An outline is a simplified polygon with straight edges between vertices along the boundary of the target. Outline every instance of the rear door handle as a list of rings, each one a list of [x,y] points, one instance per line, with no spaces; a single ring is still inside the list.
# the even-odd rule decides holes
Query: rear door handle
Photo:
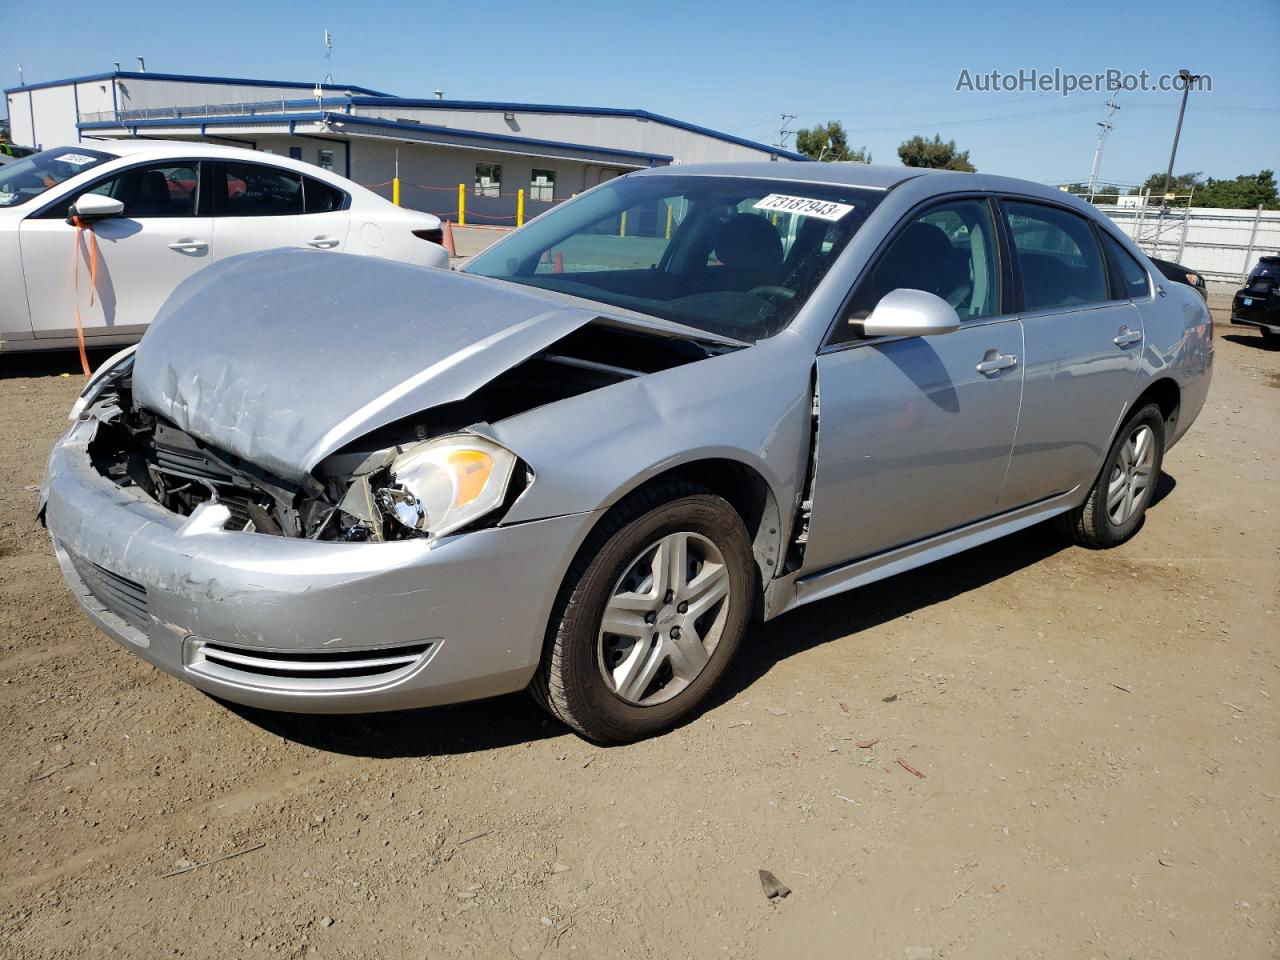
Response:
[[[1003,370],[1016,367],[1018,360],[1017,356],[999,354],[984,360],[976,365],[976,370],[987,376],[994,376]]]
[[[1140,331],[1131,331],[1126,327],[1122,327],[1119,333],[1113,340],[1116,346],[1124,347],[1141,341],[1143,336]]]
[[[306,241],[310,246],[321,249],[329,249],[337,246],[340,242],[339,238],[328,236],[318,236]]]
[[[209,248],[207,242],[197,239],[182,239],[168,244],[169,249],[185,253],[197,253],[206,251]]]

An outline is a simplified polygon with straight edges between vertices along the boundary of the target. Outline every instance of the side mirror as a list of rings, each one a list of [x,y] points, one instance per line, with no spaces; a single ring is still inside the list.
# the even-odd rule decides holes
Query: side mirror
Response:
[[[69,207],[68,223],[73,218],[77,218],[83,222],[92,222],[122,216],[125,207],[121,201],[99,194],[87,193],[82,195]]]
[[[956,331],[960,326],[960,319],[954,308],[940,297],[925,291],[899,287],[883,296],[866,319],[861,322],[865,337],[905,337],[938,335]]]

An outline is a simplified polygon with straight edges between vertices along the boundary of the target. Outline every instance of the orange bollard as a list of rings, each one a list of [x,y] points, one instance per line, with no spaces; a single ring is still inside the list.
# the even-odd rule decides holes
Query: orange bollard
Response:
[[[554,261],[554,273],[564,273],[564,268],[563,253],[560,251],[556,251]]]
[[[451,222],[447,219],[444,223],[443,234],[443,245],[450,257],[457,257]]]

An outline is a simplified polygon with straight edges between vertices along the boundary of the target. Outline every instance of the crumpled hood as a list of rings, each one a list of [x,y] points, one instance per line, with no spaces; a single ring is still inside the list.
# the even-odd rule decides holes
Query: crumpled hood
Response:
[[[278,250],[229,258],[185,281],[166,302],[137,349],[132,377],[135,402],[204,441],[287,479],[302,479],[327,455],[378,427],[442,403],[462,399],[498,375],[602,314],[584,303],[503,282],[369,258],[299,250]]]

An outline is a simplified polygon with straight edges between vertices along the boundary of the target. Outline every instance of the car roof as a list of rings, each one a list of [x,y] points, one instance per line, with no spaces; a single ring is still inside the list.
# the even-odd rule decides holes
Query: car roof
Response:
[[[680,176],[686,175],[763,178],[815,183],[828,183],[882,189],[889,189],[906,180],[919,176],[945,172],[924,169],[859,163],[796,161],[780,160],[776,161],[677,164],[638,171],[636,175]]]
[[[147,157],[155,159],[201,157],[237,159],[261,163],[268,163],[301,172],[319,179],[327,179],[336,175],[310,164],[277,154],[267,154],[262,151],[196,141],[135,139],[86,138],[79,146],[115,155],[122,159],[133,159]],[[74,149],[75,145],[68,145],[67,149]]]
[[[1016,194],[1050,200],[1097,214],[1092,205],[1052,186],[1021,179],[981,173],[848,162],[780,161],[701,164],[677,164],[638,171],[631,176],[672,176],[689,175],[762,178],[808,183],[832,184],[888,191],[908,181],[921,180],[928,185],[928,192],[940,194],[963,191],[978,191]]]

